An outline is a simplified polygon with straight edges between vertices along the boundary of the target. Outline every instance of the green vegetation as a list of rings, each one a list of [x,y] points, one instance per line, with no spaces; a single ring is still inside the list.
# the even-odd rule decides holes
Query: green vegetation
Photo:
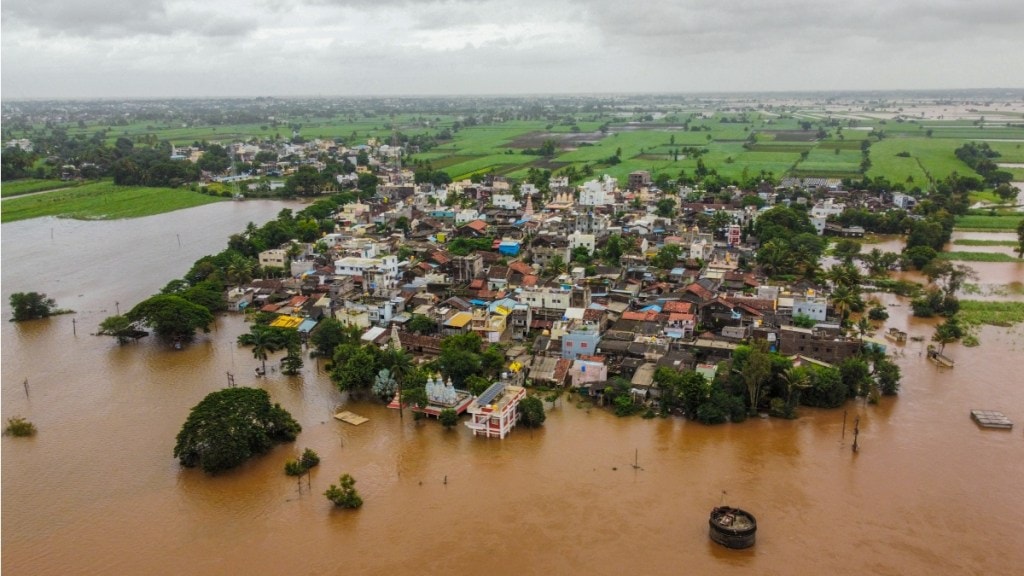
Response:
[[[339,508],[354,509],[362,507],[363,501],[354,487],[356,481],[352,476],[346,473],[339,478],[339,485],[332,484],[324,494],[332,502]]]
[[[449,408],[444,408],[439,415],[439,421],[445,429],[451,429],[458,423],[458,414],[455,409]]]
[[[1019,242],[1012,240],[995,240],[973,239],[955,239],[953,242],[954,245],[975,246],[995,246],[1016,247]]]
[[[62,311],[57,310],[55,300],[47,297],[43,294],[35,292],[29,292],[25,293],[19,292],[13,294],[8,298],[13,311],[12,321],[22,321],[45,318]]]
[[[104,181],[61,190],[8,199],[4,201],[0,219],[3,223],[46,216],[82,219],[110,219],[131,218],[152,215],[216,202],[220,199],[185,189],[129,187],[117,186],[108,181]]]
[[[27,437],[35,435],[37,430],[33,423],[21,417],[13,417],[8,419],[8,423],[5,430],[5,433],[15,437]]]
[[[956,217],[955,229],[969,231],[1015,231],[1022,217],[1018,214],[1016,215],[967,215]]]
[[[284,469],[286,474],[290,476],[300,476],[307,473],[310,469],[320,464],[320,457],[313,449],[306,448],[302,454],[298,459],[286,461]]]
[[[242,387],[224,389],[209,394],[191,410],[189,416],[178,435],[173,454],[184,467],[199,467],[211,474],[238,466],[250,457],[265,453],[277,442],[292,442],[301,430],[301,426],[278,404],[271,404],[269,395],[265,390]]]
[[[22,180],[8,181],[0,185],[0,197],[5,198],[46,191],[64,188],[71,188],[83,185],[83,182],[39,179],[24,179]]]
[[[546,415],[544,411],[543,400],[535,396],[527,396],[519,403],[519,410],[522,416],[521,422],[525,427],[532,428],[540,427],[546,419]]]
[[[955,251],[949,252],[941,252],[937,254],[937,258],[946,260],[963,261],[988,262],[1018,262],[1018,259],[1008,254],[993,252],[977,252]]]
[[[126,315],[129,320],[140,325],[151,327],[157,335],[167,340],[178,342],[187,342],[192,340],[197,329],[209,333],[209,325],[213,323],[214,317],[208,308],[191,302],[180,296],[171,294],[158,294],[134,306]]]
[[[986,324],[1005,327],[1024,322],[1024,302],[1003,302],[964,300],[960,302],[959,316],[965,325],[974,326]]]

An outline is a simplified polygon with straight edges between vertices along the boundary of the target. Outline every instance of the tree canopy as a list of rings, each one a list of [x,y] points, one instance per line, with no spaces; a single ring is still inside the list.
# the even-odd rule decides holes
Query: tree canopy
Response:
[[[13,321],[21,321],[48,317],[53,314],[56,303],[53,299],[47,298],[46,294],[31,292],[23,293],[20,292],[11,294],[9,301],[13,310]]]
[[[196,330],[202,330],[209,333],[209,326],[214,320],[213,314],[204,306],[191,302],[180,296],[172,294],[158,294],[136,305],[126,315],[129,320],[151,327],[157,335],[163,338],[182,341],[189,341],[194,337]]]
[[[238,466],[250,457],[267,452],[277,442],[293,442],[302,427],[278,404],[271,404],[269,395],[265,390],[243,387],[224,389],[209,394],[191,410],[189,416],[178,435],[173,454],[184,467],[199,467],[211,474]]]

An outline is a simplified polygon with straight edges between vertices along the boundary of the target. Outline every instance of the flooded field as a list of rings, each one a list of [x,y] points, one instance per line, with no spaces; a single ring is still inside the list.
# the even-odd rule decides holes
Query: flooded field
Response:
[[[804,409],[796,421],[767,419],[711,428],[677,419],[620,419],[566,397],[550,408],[545,426],[537,431],[518,429],[504,441],[474,438],[464,426],[446,432],[435,422],[418,424],[374,403],[349,402],[308,359],[302,376],[254,378],[252,353],[233,342],[249,327],[237,316],[222,316],[212,332],[179,352],[150,339],[120,348],[112,339],[88,335],[118,305],[124,310],[184,273],[197,257],[223,249],[228,234],[272,217],[281,207],[242,203],[119,223],[36,220],[3,226],[3,316],[10,317],[7,297],[14,291],[41,290],[78,314],[2,327],[2,416],[26,416],[40,429],[33,439],[2,438],[2,569],[11,574],[423,574],[481,572],[492,574],[750,573],[777,574],[974,574],[1024,570],[1024,436],[1024,386],[1013,358],[1024,358],[1024,329],[983,328],[980,348],[946,347],[958,366],[944,371],[923,360],[923,341],[895,349],[904,373],[903,393],[874,407],[856,401],[834,412]],[[208,393],[225,386],[228,371],[239,384],[263,387],[304,425],[300,438],[230,473],[215,477],[181,468],[171,454],[176,434],[192,406]],[[722,501],[751,510],[758,518],[757,546],[740,552],[721,548],[707,538],[707,513]],[[335,511],[321,493],[344,472],[352,473],[366,504],[356,512]],[[310,489],[283,474],[283,463],[306,446],[319,452],[323,463],[312,473]],[[881,294],[892,316],[887,323],[928,339],[935,321],[910,318],[905,300]],[[968,417],[973,408],[1001,410],[1018,424],[1012,432],[982,431]],[[371,420],[358,428],[329,417],[339,404]],[[984,282],[1003,282],[1017,273],[978,267]],[[860,453],[851,452],[853,422],[860,417]]]

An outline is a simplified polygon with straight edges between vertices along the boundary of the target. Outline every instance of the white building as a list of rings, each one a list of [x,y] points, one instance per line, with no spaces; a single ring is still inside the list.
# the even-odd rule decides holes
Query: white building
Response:
[[[801,295],[793,297],[793,316],[802,315],[807,316],[816,321],[822,322],[826,320],[826,315],[828,304],[827,298],[822,297],[808,296]]]
[[[570,307],[571,297],[571,291],[567,289],[544,287],[538,287],[536,288],[523,288],[518,296],[519,302],[529,305],[532,309],[541,308],[564,310]]]
[[[584,183],[580,188],[580,193],[579,204],[587,206],[602,206],[614,203],[615,199],[614,193],[617,185],[617,180],[605,174],[601,179],[590,180]]]
[[[575,251],[576,248],[583,247],[587,249],[587,255],[593,255],[596,245],[596,239],[594,234],[583,234],[577,231],[569,236],[569,243],[570,251]]]
[[[521,208],[521,204],[519,200],[517,200],[513,194],[496,194],[492,196],[492,204],[496,207],[511,210],[517,210]]]
[[[380,258],[366,258],[350,256],[339,259],[334,262],[335,270],[335,275],[346,276],[363,276],[368,269],[375,268],[380,270],[384,273],[385,277],[396,282],[400,279],[399,265],[397,256],[393,255],[387,255]]]
[[[811,210],[810,214],[812,218],[826,218],[829,216],[837,216],[845,210],[845,204],[841,203],[836,203],[831,197],[823,201],[816,204]]]

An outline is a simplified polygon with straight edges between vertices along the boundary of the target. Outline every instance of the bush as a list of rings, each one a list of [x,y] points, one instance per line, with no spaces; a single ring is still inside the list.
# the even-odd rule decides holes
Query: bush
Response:
[[[332,484],[324,494],[332,502],[338,507],[349,509],[355,509],[362,506],[363,501],[353,486],[356,482],[352,476],[346,473],[339,478],[339,485]]]
[[[33,436],[37,431],[34,424],[20,417],[13,417],[8,420],[8,424],[6,428],[6,433],[15,437],[26,437]]]
[[[529,428],[535,428],[541,426],[546,419],[546,415],[544,411],[543,402],[540,398],[533,396],[528,396],[520,402],[519,407],[522,417],[522,424]]]
[[[318,454],[314,451],[312,449],[306,448],[303,453],[300,459],[302,466],[308,470],[309,469],[316,466],[320,463],[320,458]]]
[[[868,315],[869,319],[873,321],[883,321],[888,319],[889,315],[887,311],[884,307],[879,306],[875,306],[870,309]]]
[[[456,425],[458,420],[458,413],[453,408],[444,408],[439,415],[439,420],[446,429],[450,429]]]
[[[284,469],[287,476],[300,476],[304,474],[307,470],[300,461],[296,460],[290,460],[285,463]]]

